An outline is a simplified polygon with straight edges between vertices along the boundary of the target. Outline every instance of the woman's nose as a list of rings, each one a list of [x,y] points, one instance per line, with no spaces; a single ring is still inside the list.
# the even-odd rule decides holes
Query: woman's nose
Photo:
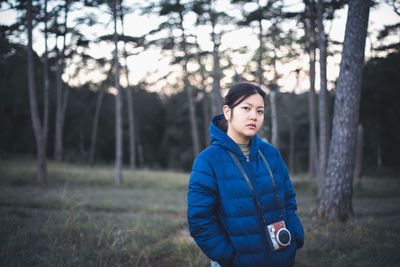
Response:
[[[256,115],[256,111],[251,111],[249,115],[249,119],[252,120],[256,120],[257,116]]]

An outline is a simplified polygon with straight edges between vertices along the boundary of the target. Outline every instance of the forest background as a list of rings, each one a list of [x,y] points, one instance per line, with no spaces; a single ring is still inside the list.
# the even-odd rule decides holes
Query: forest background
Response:
[[[280,150],[294,173],[309,171],[310,131],[310,120],[318,117],[318,107],[310,109],[309,86],[319,89],[319,69],[310,72],[308,35],[304,28],[307,23],[304,7],[300,0],[298,13],[285,10],[285,5],[279,1],[271,1],[263,8],[269,12],[262,21],[264,47],[257,47],[257,5],[234,1],[239,3],[219,5],[211,0],[210,4],[220,9],[215,23],[214,38],[211,24],[207,19],[206,11],[199,15],[192,10],[184,10],[190,24],[185,21],[190,84],[192,88],[199,147],[204,148],[208,143],[207,129],[211,115],[211,92],[218,90],[222,96],[232,83],[242,80],[259,82],[258,60],[262,61],[262,83],[267,93],[272,86],[277,84],[277,124]],[[72,162],[111,163],[115,160],[115,115],[112,67],[113,52],[112,39],[112,14],[107,5],[97,1],[86,3],[69,1],[67,14],[63,2],[49,1],[48,13],[48,67],[49,102],[47,154],[55,158],[56,142],[63,153],[56,158]],[[184,90],[182,72],[179,68],[183,55],[179,30],[172,22],[174,14],[165,14],[159,17],[162,24],[147,34],[139,36],[122,36],[123,26],[119,25],[121,73],[123,108],[123,159],[125,164],[129,163],[129,127],[127,90],[132,91],[135,135],[135,166],[143,168],[172,169],[189,171],[194,157],[189,110]],[[388,25],[373,24],[374,31],[370,31],[365,71],[368,75],[363,75],[360,120],[364,127],[363,172],[387,171],[398,173],[400,164],[396,151],[399,147],[397,68],[398,58],[398,22]],[[36,146],[30,116],[27,73],[25,52],[26,34],[24,23],[25,14],[16,1],[3,1],[1,14],[10,9],[17,11],[16,24],[2,26],[1,97],[1,154],[36,155]],[[36,12],[34,24],[35,33],[34,40],[42,55],[33,54],[39,114],[44,114],[44,47],[43,2],[34,2]],[[333,113],[334,86],[337,78],[342,42],[338,36],[330,36],[328,31],[328,65],[329,111]],[[146,63],[146,58],[134,63],[134,56],[145,52],[151,60],[160,55],[159,67],[170,61],[170,67],[143,74],[143,79],[132,82]],[[132,13],[155,17],[162,7],[149,7],[139,3],[123,3],[126,18]],[[203,27],[200,35],[209,30],[209,42],[214,50],[202,50],[196,36],[196,27]],[[329,26],[337,13],[346,7],[337,0],[336,6],[327,7],[325,23]],[[266,121],[263,137],[272,142],[271,104],[267,103]],[[223,43],[224,40],[235,41],[235,37],[241,44],[247,39],[252,42],[240,47]],[[101,26],[109,33],[102,35],[97,32],[88,35],[89,30]],[[57,87],[66,95],[63,109],[56,108],[61,105]],[[57,116],[61,117],[62,141],[55,141],[61,132]],[[392,12],[391,17],[398,16],[388,7],[379,16]],[[125,70],[124,45],[128,61],[133,61]],[[126,28],[141,27],[139,23],[124,26],[126,33]],[[243,14],[239,17],[231,17],[228,13],[237,14],[239,9]],[[64,15],[68,20],[66,33],[64,27]],[[263,49],[262,58],[258,59],[259,49]],[[126,80],[125,72],[129,72],[129,85]],[[383,1],[372,9],[382,8]],[[234,35],[226,37],[232,31],[240,32]],[[97,53],[98,47],[107,53]],[[149,56],[148,50],[152,50],[154,54]],[[96,11],[103,15],[96,17]],[[96,133],[93,125],[98,125]],[[96,104],[99,113],[96,117]]]
[[[105,266],[118,255],[121,264],[136,265],[143,259],[145,266],[173,266],[172,261],[183,261],[175,266],[206,265],[207,261],[196,249],[185,247],[174,257],[161,253],[170,243],[146,247],[161,235],[168,239],[171,233],[185,229],[184,214],[185,200],[180,198],[186,189],[187,178],[194,158],[209,143],[207,132],[210,118],[221,110],[223,96],[233,83],[245,80],[261,84],[267,95],[265,126],[261,132],[262,137],[278,147],[287,163],[299,196],[300,215],[305,223],[309,244],[300,260],[300,266],[356,262],[353,266],[389,266],[399,260],[395,255],[397,241],[391,244],[388,254],[366,263],[359,263],[357,259],[370,254],[367,250],[351,258],[341,257],[339,246],[345,246],[346,238],[332,241],[340,254],[317,259],[317,255],[327,255],[315,240],[332,237],[332,227],[346,234],[340,223],[320,232],[310,228],[316,224],[311,218],[338,218],[345,222],[352,214],[353,181],[366,181],[363,190],[354,186],[356,210],[365,210],[368,220],[358,221],[360,229],[350,222],[350,233],[371,234],[368,230],[377,214],[395,214],[400,173],[400,158],[397,152],[400,147],[400,38],[400,7],[397,0],[368,1],[370,16],[368,31],[360,47],[345,47],[346,37],[361,35],[362,30],[347,33],[344,21],[354,18],[368,23],[368,15],[353,12],[364,1],[277,1],[127,1],[47,1],[2,1],[0,11],[0,156],[2,202],[6,245],[0,253],[17,255],[22,242],[19,238],[12,242],[12,233],[22,233],[28,244],[35,240],[31,229],[43,224],[38,217],[54,218],[57,231],[46,229],[41,240],[54,240],[52,247],[46,242],[47,249],[84,249],[82,236],[93,237],[92,246],[86,247],[88,254],[100,246],[105,255],[77,257],[82,267],[91,261]],[[126,221],[112,229],[107,219],[99,219],[96,229],[85,229],[88,217],[81,218],[81,209],[85,212],[124,212],[135,225],[134,235],[117,231]],[[340,64],[345,58],[351,66],[360,66],[361,72],[346,81],[346,73]],[[167,223],[161,232],[151,233],[145,225],[158,226],[160,218]],[[378,197],[380,211],[368,210],[370,198]],[[69,261],[64,256],[47,259],[49,266]],[[342,158],[349,166],[341,165],[339,147],[351,147]],[[336,190],[323,180],[335,181],[335,174],[339,185],[349,185]],[[67,242],[57,247],[56,231]],[[342,57],[346,50],[349,55],[360,55],[360,65],[351,56]],[[116,244],[118,252],[107,251],[107,244]],[[141,239],[132,246],[127,245],[131,237]],[[40,216],[33,214],[32,208],[46,212]],[[349,122],[351,128],[348,132],[340,122]],[[353,113],[335,114],[349,107]],[[62,216],[47,211],[60,208]],[[21,263],[30,260],[30,256],[20,256]],[[136,253],[132,254],[123,250],[124,245]],[[336,134],[344,134],[345,138],[330,138]],[[15,226],[28,225],[26,232]],[[116,184],[122,191],[107,187]],[[345,205],[335,206],[335,198]],[[146,218],[130,218],[136,213]],[[189,260],[183,256],[188,248]],[[31,249],[39,249],[41,245],[33,245]],[[357,202],[359,196],[367,202]],[[353,238],[349,244],[359,244]],[[45,185],[41,190],[34,185]],[[37,264],[44,265],[41,257]],[[353,4],[352,14],[348,3]]]

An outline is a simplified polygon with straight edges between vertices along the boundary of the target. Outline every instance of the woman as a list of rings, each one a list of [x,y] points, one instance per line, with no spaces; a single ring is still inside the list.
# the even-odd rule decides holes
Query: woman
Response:
[[[265,94],[259,86],[249,83],[238,83],[231,88],[226,96],[222,114],[213,118],[209,130],[211,145],[199,154],[193,165],[189,184],[188,199],[188,221],[190,233],[200,248],[212,261],[212,266],[238,266],[243,267],[290,266],[294,264],[296,250],[303,246],[304,238],[303,227],[296,213],[297,208],[294,189],[288,175],[286,166],[276,148],[261,139],[257,134],[263,124],[265,103],[264,98]]]

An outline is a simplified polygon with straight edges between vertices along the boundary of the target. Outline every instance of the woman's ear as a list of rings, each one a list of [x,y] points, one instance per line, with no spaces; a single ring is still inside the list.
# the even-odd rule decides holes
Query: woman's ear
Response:
[[[224,105],[223,108],[223,113],[226,120],[226,121],[230,121],[231,115],[232,115],[232,111],[230,107],[228,105]]]

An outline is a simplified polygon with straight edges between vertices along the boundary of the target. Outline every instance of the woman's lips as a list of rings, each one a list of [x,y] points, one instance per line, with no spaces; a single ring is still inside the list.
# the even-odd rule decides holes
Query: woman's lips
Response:
[[[256,128],[256,124],[247,124],[246,126],[252,129],[255,129]]]

